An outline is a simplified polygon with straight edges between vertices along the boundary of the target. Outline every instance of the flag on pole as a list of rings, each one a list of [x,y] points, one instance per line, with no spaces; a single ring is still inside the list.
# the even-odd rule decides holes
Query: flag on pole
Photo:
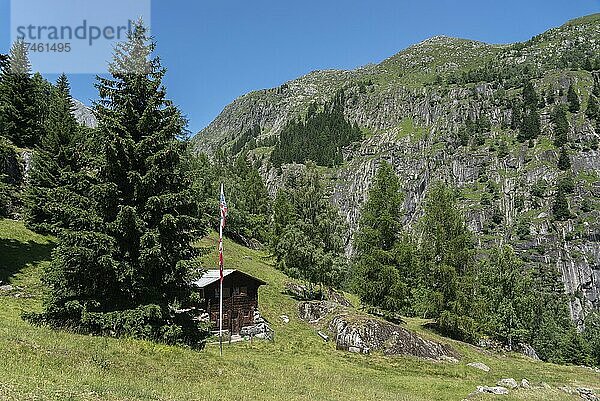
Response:
[[[222,232],[225,225],[228,209],[227,210],[227,205],[225,200],[223,184],[221,184],[220,203],[220,227],[219,234],[220,232],[219,243],[219,259],[220,277],[221,283],[223,280],[223,237]]]

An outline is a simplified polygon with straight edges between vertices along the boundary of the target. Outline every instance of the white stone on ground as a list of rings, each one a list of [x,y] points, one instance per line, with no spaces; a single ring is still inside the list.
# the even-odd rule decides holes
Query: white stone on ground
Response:
[[[490,371],[490,368],[486,365],[484,363],[478,362],[471,362],[473,363],[469,363],[466,365],[483,371],[488,372]]]

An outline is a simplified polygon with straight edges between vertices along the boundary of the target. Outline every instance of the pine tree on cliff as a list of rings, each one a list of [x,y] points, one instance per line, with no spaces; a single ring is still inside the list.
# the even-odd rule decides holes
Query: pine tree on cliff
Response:
[[[36,87],[31,75],[31,69],[26,46],[22,41],[17,41],[12,45],[8,59],[4,64],[0,77],[0,135],[11,140],[15,145],[23,147],[32,147],[38,143],[42,130],[36,96]]]
[[[563,171],[569,170],[571,167],[571,163],[566,149],[563,145],[559,150],[558,168]]]
[[[561,147],[565,145],[568,141],[569,124],[565,107],[562,105],[557,105],[554,109],[552,115],[552,120],[554,127],[554,144]]]
[[[588,104],[586,110],[586,116],[590,119],[598,119],[600,114],[599,112],[598,101],[596,97],[592,94],[591,93],[588,99]]]
[[[152,56],[155,46],[141,22],[136,24],[127,41],[117,45],[113,60],[109,67],[110,78],[98,78],[99,102],[95,108],[104,149],[98,175],[98,183],[93,189],[99,225],[90,229],[63,233],[45,278],[51,289],[51,296],[40,320],[97,334],[127,335],[172,343],[185,343],[198,345],[204,333],[188,314],[175,313],[176,305],[189,305],[192,290],[190,280],[194,272],[192,260],[196,255],[192,242],[198,233],[196,221],[192,216],[196,211],[190,193],[192,184],[185,167],[185,142],[181,141],[186,123],[179,110],[167,99],[162,81],[166,71],[157,57]]]
[[[522,96],[523,98],[523,108],[521,114],[520,112],[521,120],[519,126],[519,132],[516,138],[521,142],[530,141],[538,137],[541,131],[540,124],[540,119],[538,111],[538,107],[539,99],[531,81],[526,81],[524,85]]]
[[[538,108],[539,98],[531,81],[526,81],[524,84],[522,96],[523,96],[523,101],[524,107],[529,109]]]
[[[573,85],[570,85],[567,92],[567,101],[569,106],[569,110],[571,113],[575,113],[579,111],[580,107],[580,103],[579,98],[577,94],[574,89]]]
[[[563,188],[559,187],[556,192],[554,202],[552,208],[553,215],[555,219],[561,221],[568,220],[571,216],[569,209],[568,201],[565,192]]]

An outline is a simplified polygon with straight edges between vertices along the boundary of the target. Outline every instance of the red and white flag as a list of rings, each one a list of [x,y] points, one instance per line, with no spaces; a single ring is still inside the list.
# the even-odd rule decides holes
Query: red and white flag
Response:
[[[223,264],[224,266],[223,259],[223,229],[225,225],[228,210],[227,205],[225,200],[223,184],[221,184],[220,203],[220,226],[219,235],[220,233],[219,240],[219,259],[220,277],[221,283],[223,280]]]

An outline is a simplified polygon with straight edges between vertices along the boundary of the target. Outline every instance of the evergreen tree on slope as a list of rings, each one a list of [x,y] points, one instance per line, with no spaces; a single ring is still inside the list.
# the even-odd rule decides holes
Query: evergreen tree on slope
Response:
[[[199,344],[204,333],[187,313],[176,313],[177,306],[188,304],[192,293],[190,281],[194,273],[192,242],[198,232],[195,218],[190,217],[197,211],[190,195],[191,181],[187,175],[185,152],[186,143],[180,140],[184,133],[185,121],[176,107],[166,99],[162,82],[165,72],[158,58],[151,56],[155,46],[142,23],[137,23],[127,42],[117,45],[110,69],[111,78],[98,78],[97,85],[101,99],[95,108],[104,148],[97,184],[91,194],[97,199],[96,210],[101,223],[96,229],[67,232],[62,236],[46,278],[52,290],[42,319],[58,325],[74,327],[87,332],[127,335],[172,343]]]
[[[40,139],[42,129],[37,97],[36,85],[31,75],[31,69],[26,46],[22,41],[17,41],[12,45],[7,62],[4,63],[0,78],[0,134],[11,141],[16,145],[22,147],[33,147]]]
[[[402,234],[401,217],[402,198],[398,178],[389,163],[383,162],[378,171],[370,188],[367,200],[362,208],[359,229],[355,236],[356,257],[354,261],[353,286],[363,302],[392,311],[397,311],[408,306],[408,284],[411,267],[410,260],[412,254],[408,238]]]
[[[437,318],[440,328],[449,335],[462,340],[474,341],[476,337],[476,328],[473,305],[476,297],[475,282],[476,270],[474,245],[472,235],[467,226],[464,217],[458,208],[455,190],[441,182],[432,184],[425,200],[424,214],[419,223],[420,236],[419,241],[419,270],[422,277],[422,285],[428,294],[429,303],[432,309],[431,316]]]
[[[47,233],[59,234],[63,228],[74,230],[88,228],[98,224],[97,214],[93,213],[93,200],[90,196],[89,191],[95,179],[84,155],[84,138],[72,112],[73,107],[68,78],[64,74],[59,77],[51,98],[45,132],[40,144],[34,153],[28,186],[25,196],[25,215],[28,226],[35,231]]]

